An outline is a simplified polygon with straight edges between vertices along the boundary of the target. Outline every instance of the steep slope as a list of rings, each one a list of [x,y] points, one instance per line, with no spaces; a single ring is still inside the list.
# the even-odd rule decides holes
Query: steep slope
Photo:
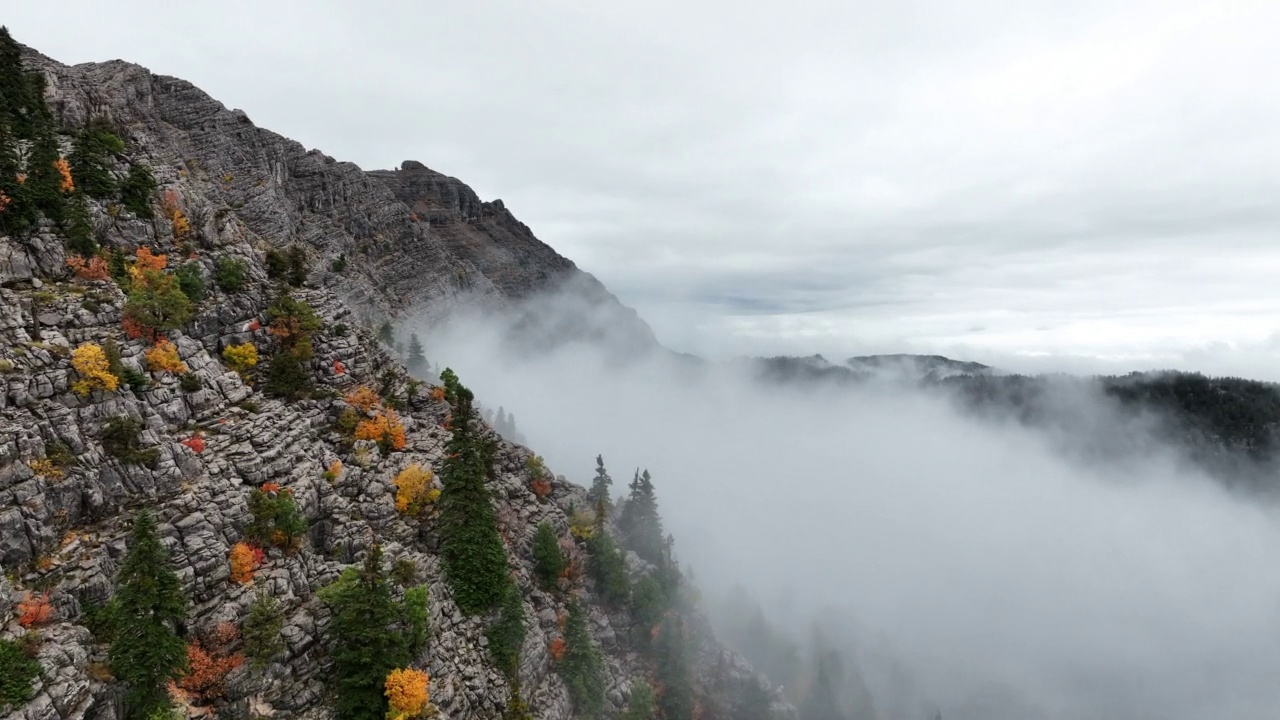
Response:
[[[219,640],[227,654],[241,651],[240,630],[258,593],[270,594],[283,610],[282,647],[260,670],[241,664],[210,689],[178,693],[180,708],[196,716],[211,708],[228,717],[331,717],[334,698],[329,607],[318,593],[380,546],[395,574],[394,595],[424,587],[429,599],[430,641],[411,664],[430,673],[430,699],[445,718],[521,717],[511,702],[518,688],[534,718],[566,719],[575,714],[555,651],[573,603],[586,611],[589,644],[603,652],[601,695],[608,714],[621,710],[636,683],[653,671],[652,631],[626,599],[606,601],[591,572],[587,535],[618,529],[571,513],[589,506],[584,490],[542,470],[529,450],[509,443],[481,421],[459,428],[452,417],[459,407],[443,388],[412,379],[381,347],[361,318],[421,307],[444,316],[461,304],[502,305],[554,277],[582,275],[539,249],[535,261],[556,266],[525,282],[515,265],[499,272],[474,249],[464,258],[377,178],[259,128],[190,85],[123,62],[64,66],[30,52],[25,60],[48,80],[45,92],[0,97],[1,149],[24,155],[23,171],[0,183],[0,412],[0,643],[23,649],[40,663],[28,695],[3,708],[8,718],[73,720],[129,716],[106,656],[110,601],[136,510],[151,507],[190,608],[177,630],[189,642]],[[417,511],[398,506],[396,478],[415,465],[430,472],[425,491],[460,482],[448,449],[461,431],[474,434],[487,499],[525,626],[514,672],[504,672],[493,656],[498,607],[468,614],[459,607],[455,577],[445,571],[443,550],[454,536],[431,498]],[[758,682],[752,669],[704,633],[693,632],[679,650],[693,659],[687,673],[706,717],[726,717],[738,687]],[[76,162],[44,195],[38,148],[75,160],[98,118],[105,151],[90,152],[113,180],[93,197]],[[547,523],[572,562],[564,578],[546,590],[534,580],[533,541],[538,524]],[[277,502],[297,506],[304,530],[268,532]],[[697,629],[697,613],[672,590],[659,608]],[[654,574],[655,566],[628,552],[623,569],[631,583]],[[0,93],[25,81],[0,51]],[[243,542],[257,547],[261,559],[232,567]],[[41,113],[45,102],[53,111],[43,126],[7,132]]]

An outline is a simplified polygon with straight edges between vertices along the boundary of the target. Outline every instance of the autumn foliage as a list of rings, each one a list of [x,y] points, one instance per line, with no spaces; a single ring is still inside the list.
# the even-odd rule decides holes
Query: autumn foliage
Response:
[[[173,190],[166,190],[163,196],[162,205],[166,216],[171,221],[173,237],[180,242],[189,235],[191,229],[189,220],[179,206],[179,198],[177,192]]]
[[[211,636],[208,649],[198,641],[192,641],[187,646],[187,670],[177,683],[178,687],[193,694],[197,699],[207,702],[223,694],[226,675],[244,663],[244,656],[238,653],[232,654],[227,652],[227,648],[235,639],[237,635],[233,626],[220,626]]]
[[[256,569],[264,559],[264,555],[261,549],[244,542],[238,542],[231,549],[229,558],[231,571],[231,580],[239,584],[246,584],[252,580]]]
[[[403,450],[406,446],[405,430],[399,419],[398,415],[392,410],[378,411],[373,418],[360,421],[355,428],[355,438],[359,440],[375,440],[383,450]]]
[[[532,491],[539,500],[543,499],[550,495],[552,488],[550,479],[541,478],[530,481],[530,487]]]
[[[563,638],[557,637],[550,643],[549,651],[552,658],[557,662],[563,659],[565,652],[565,642]]]
[[[363,413],[368,413],[373,409],[381,405],[381,399],[378,394],[367,386],[362,385],[345,394],[344,399],[345,402]]]
[[[428,689],[429,677],[423,670],[411,669],[397,669],[388,674],[385,684],[385,694],[388,700],[389,709],[386,720],[405,720],[423,715],[429,703],[429,693]]]
[[[229,345],[222,351],[222,357],[229,367],[244,379],[250,369],[257,365],[259,357],[257,349],[252,343],[247,342],[239,345]]]
[[[446,391],[444,387],[440,386],[436,386],[431,388],[429,395],[434,402],[444,402],[446,395]]]
[[[206,445],[205,441],[201,435],[197,433],[191,437],[182,441],[181,444],[189,448],[194,452],[198,454],[204,451]]]
[[[397,511],[405,515],[413,516],[418,514],[428,505],[437,501],[441,493],[439,489],[431,487],[432,477],[431,470],[422,468],[419,464],[412,464],[400,472],[393,481],[396,488],[395,506]]]
[[[69,163],[66,158],[60,158],[53,162],[54,167],[58,172],[60,177],[59,190],[64,193],[69,193],[75,191],[75,185],[73,180]]]
[[[52,607],[49,600],[49,592],[38,594],[27,593],[23,600],[18,603],[19,624],[25,628],[39,627],[49,622],[52,614]]]
[[[135,261],[129,269],[131,278],[135,281],[145,281],[144,273],[151,271],[160,271],[165,269],[167,265],[167,255],[153,253],[148,247],[144,246],[138,249],[135,254]]]
[[[82,396],[86,396],[96,389],[101,389],[109,392],[114,390],[118,387],[119,379],[110,372],[108,359],[102,347],[93,343],[86,343],[73,350],[71,360],[72,366],[80,376],[80,380],[72,384],[72,390]]]
[[[182,373],[187,372],[188,368],[179,358],[176,346],[168,338],[161,338],[145,353],[145,357],[149,371],[163,373]]]
[[[108,266],[105,260],[99,256],[93,256],[87,260],[79,255],[74,255],[66,259],[66,264],[75,274],[78,279],[95,281],[108,279],[110,275]]]

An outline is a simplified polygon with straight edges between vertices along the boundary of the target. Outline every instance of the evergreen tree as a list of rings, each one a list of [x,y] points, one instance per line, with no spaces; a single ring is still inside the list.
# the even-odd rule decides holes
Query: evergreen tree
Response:
[[[394,329],[389,320],[384,320],[382,324],[378,327],[377,336],[379,342],[388,347],[393,347],[395,340]]]
[[[600,593],[608,601],[615,604],[621,604],[627,601],[630,595],[630,586],[626,571],[625,563],[617,546],[612,538],[604,529],[602,524],[597,524],[595,530],[586,542],[589,558],[589,569]]]
[[[427,361],[425,356],[423,347],[416,333],[411,333],[408,348],[407,366],[410,371],[416,373],[422,372],[427,367]]]
[[[774,716],[772,709],[772,700],[765,688],[758,678],[748,677],[741,682],[733,707],[732,717],[736,720],[772,720]]]
[[[817,659],[815,679],[799,708],[801,720],[848,720],[848,716],[842,710],[837,695],[835,677],[841,673],[841,663],[838,655],[833,652],[820,652]]]
[[[603,510],[607,513],[612,511],[611,500],[610,501],[612,481],[605,468],[602,456],[597,454],[597,463],[596,474],[593,480],[592,485],[587,494],[588,501],[599,510]]]
[[[87,259],[98,252],[99,247],[94,237],[94,233],[87,201],[85,194],[77,189],[67,206],[66,227],[65,232],[67,236],[69,249]]]
[[[508,679],[513,679],[517,676],[521,648],[525,639],[526,629],[522,596],[518,587],[512,581],[507,587],[499,617],[486,633],[490,652],[494,659],[496,665]]]
[[[547,591],[554,588],[558,579],[566,566],[566,561],[559,546],[559,540],[553,528],[549,523],[544,521],[538,525],[533,544],[534,566],[534,573],[540,587]]]
[[[72,151],[68,157],[72,173],[78,189],[93,198],[102,199],[108,198],[114,193],[117,183],[111,169],[110,154],[124,152],[124,143],[111,130],[105,119],[95,118],[82,130],[76,136]]]
[[[481,435],[474,407],[474,395],[453,376],[447,382],[446,394],[452,394],[453,434],[446,447],[446,458],[441,471],[442,493],[439,501],[443,564],[457,603],[466,614],[477,614],[490,609],[502,599],[509,581],[505,549],[497,529],[497,520],[486,481],[490,472],[494,448],[491,441]]]
[[[120,194],[121,204],[139,218],[146,219],[154,219],[154,210],[152,202],[157,186],[154,176],[148,166],[138,163],[130,165],[128,173],[120,186]]]
[[[635,477],[629,485],[630,495],[622,510],[618,521],[626,546],[646,561],[661,565],[666,558],[664,536],[651,478],[646,468],[642,475],[638,470]]]
[[[694,705],[693,674],[683,619],[677,614],[668,615],[660,627],[655,645],[655,673],[658,683],[663,689],[659,702],[664,720],[692,720]]]
[[[403,610],[393,599],[383,564],[381,547],[376,544],[370,548],[362,568],[348,568],[337,581],[320,592],[320,597],[334,612],[328,631],[337,689],[336,715],[342,720],[383,720],[387,707],[384,692],[385,677],[393,669],[407,667],[412,660],[408,635],[399,627],[405,620]]]
[[[118,577],[119,589],[113,601],[114,635],[109,650],[109,659],[113,675],[125,685],[126,718],[146,718],[170,706],[166,684],[177,677],[186,667],[186,646],[175,630],[185,617],[187,603],[177,577],[168,565],[168,554],[159,538],[155,521],[149,511],[143,510],[135,519],[131,542]]]
[[[65,219],[66,200],[62,189],[63,177],[56,164],[61,158],[57,137],[51,124],[47,125],[41,124],[29,152],[26,163],[26,185],[29,197],[36,208],[47,218],[59,224]]]
[[[657,711],[656,700],[652,687],[647,680],[640,679],[633,682],[626,709],[620,717],[620,720],[654,720]]]
[[[642,646],[648,645],[654,628],[659,624],[668,606],[666,594],[660,582],[651,575],[647,574],[635,583],[632,593],[632,618],[637,630],[636,634]]]
[[[6,27],[0,26],[0,124],[6,125],[14,134],[16,138],[30,139],[30,132],[26,114],[29,101],[27,78],[21,58],[21,49],[11,35]]]
[[[270,660],[284,651],[285,644],[281,635],[284,618],[278,602],[266,592],[260,592],[251,605],[242,626],[242,636],[244,643],[244,654],[251,660],[254,667],[260,669],[269,664]]]
[[[29,199],[27,186],[18,180],[21,168],[17,150],[18,139],[4,119],[0,117],[0,192],[3,209],[0,213],[0,229],[9,234],[16,234],[29,229],[38,217],[36,209]]]
[[[569,604],[565,633],[565,653],[559,665],[559,671],[567,687],[577,714],[590,718],[598,718],[604,707],[605,680],[603,670],[603,658],[600,649],[595,645],[587,624],[586,612],[578,602]]]

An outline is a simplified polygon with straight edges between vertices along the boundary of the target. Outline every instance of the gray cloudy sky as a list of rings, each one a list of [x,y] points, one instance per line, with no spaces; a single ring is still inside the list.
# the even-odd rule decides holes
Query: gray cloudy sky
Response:
[[[18,39],[68,63],[121,57],[192,81],[260,124],[368,168],[393,166],[408,157],[465,180],[487,199],[499,197],[542,238],[598,277],[645,316],[669,345],[706,353],[940,351],[1020,367],[1132,367],[1173,364],[1280,378],[1280,59],[1280,5],[1261,2],[808,2],[789,5],[735,2],[224,2],[212,4],[64,2],[9,2],[3,18]]]

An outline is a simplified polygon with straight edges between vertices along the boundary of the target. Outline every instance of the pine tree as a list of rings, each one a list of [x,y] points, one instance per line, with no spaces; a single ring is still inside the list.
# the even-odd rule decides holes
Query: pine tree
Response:
[[[109,651],[109,659],[113,675],[126,686],[125,702],[127,718],[145,718],[170,706],[166,684],[177,677],[186,667],[186,646],[175,630],[185,617],[187,603],[177,577],[168,565],[168,555],[157,533],[156,523],[149,511],[144,510],[136,517],[129,549],[118,576],[119,589],[113,601],[112,615],[115,619],[115,631]]]
[[[569,604],[565,633],[565,653],[558,669],[567,687],[577,714],[590,718],[597,718],[603,710],[605,683],[603,671],[603,658],[600,650],[594,643],[587,623],[586,612],[578,602]]]
[[[654,720],[657,711],[656,700],[652,687],[647,680],[640,679],[633,682],[626,709],[620,717],[620,720]]]
[[[539,586],[546,590],[554,588],[558,579],[565,568],[566,561],[559,547],[559,540],[550,524],[544,521],[538,525],[533,544],[534,570]]]
[[[284,651],[285,645],[281,634],[284,618],[278,602],[264,591],[255,598],[243,623],[241,633],[244,643],[244,653],[252,662],[253,666],[260,669],[268,665],[272,659]]]
[[[677,615],[668,615],[660,627],[655,645],[655,672],[657,681],[662,690],[659,701],[664,720],[692,720],[694,705],[694,700],[692,668],[683,620]]]
[[[587,498],[594,508],[605,510],[607,514],[612,511],[611,500],[610,501],[612,481],[605,468],[602,456],[597,454],[597,463],[596,474],[591,487],[588,491]]]
[[[111,169],[109,154],[123,152],[124,144],[111,130],[105,119],[95,118],[76,135],[72,151],[68,157],[75,182],[79,190],[94,198],[103,199],[110,197],[115,191],[117,183]]]
[[[834,676],[841,674],[841,663],[838,655],[833,652],[820,652],[817,658],[815,679],[799,708],[801,720],[849,720],[842,710],[837,695]]]
[[[407,366],[410,371],[416,373],[420,373],[425,369],[427,362],[422,345],[416,333],[411,333],[408,348]]]
[[[439,501],[443,564],[458,606],[469,615],[486,611],[502,600],[509,579],[505,549],[497,529],[497,520],[486,481],[490,472],[494,448],[492,442],[481,435],[474,407],[474,395],[453,377],[446,381],[452,388],[452,396],[453,434],[446,447],[446,458],[441,471],[442,493]]]
[[[630,495],[621,512],[618,523],[626,546],[637,553],[642,559],[655,564],[663,564],[666,555],[663,529],[650,476],[646,468],[642,475],[638,470],[633,481],[629,484]]]
[[[737,696],[733,704],[733,720],[773,720],[772,701],[767,691],[758,678],[748,677],[742,680],[737,690]]]
[[[598,590],[605,599],[614,604],[626,603],[630,595],[630,586],[623,557],[612,537],[604,529],[602,524],[598,524],[586,543],[589,556],[589,568],[592,576],[596,581]]]
[[[391,670],[408,666],[412,659],[407,634],[398,626],[404,624],[404,610],[393,600],[382,560],[382,550],[376,543],[370,549],[361,569],[348,568],[337,581],[320,592],[320,597],[334,612],[328,631],[337,689],[336,709],[339,720],[383,720],[387,707],[384,692],[385,678]]]
[[[519,668],[520,652],[525,638],[526,628],[522,596],[518,586],[513,582],[508,584],[499,617],[486,633],[490,652],[494,659],[496,665],[508,679],[515,679]]]

